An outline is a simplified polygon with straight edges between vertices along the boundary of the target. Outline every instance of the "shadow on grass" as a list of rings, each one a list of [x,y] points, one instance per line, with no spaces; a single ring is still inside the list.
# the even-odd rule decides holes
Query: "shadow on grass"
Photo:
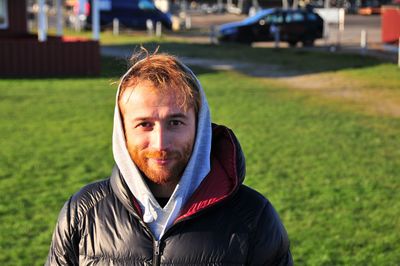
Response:
[[[102,46],[102,54],[115,57],[123,58],[127,58],[142,45],[150,51],[154,51],[158,47],[160,52],[166,52],[178,56],[187,64],[191,66],[198,66],[217,70],[226,69],[236,70],[251,76],[266,77],[288,77],[306,74],[334,71],[349,69],[369,67],[385,63],[384,61],[373,57],[356,54],[322,51],[317,48],[314,50],[298,48],[273,48],[253,47],[237,44],[225,44],[221,45],[205,44],[196,44],[177,42],[148,42],[146,43],[133,43],[130,45],[114,45]]]

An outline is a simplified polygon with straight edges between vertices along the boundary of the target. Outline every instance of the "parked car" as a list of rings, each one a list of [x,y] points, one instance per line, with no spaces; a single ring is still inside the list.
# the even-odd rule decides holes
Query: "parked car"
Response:
[[[119,20],[119,24],[129,28],[138,29],[146,29],[146,24],[147,20],[151,20],[155,24],[157,22],[161,22],[164,27],[168,29],[172,29],[172,17],[169,13],[165,13],[155,7],[153,0],[99,0],[100,18],[100,23],[101,27],[111,26],[115,18]],[[90,26],[92,20],[91,7],[91,0],[86,0],[85,3],[84,14],[79,15],[79,1],[75,1],[74,13],[81,18],[82,16],[86,26]]]
[[[305,46],[310,46],[314,45],[315,40],[323,37],[323,19],[316,13],[308,9],[298,9],[294,10],[288,9],[272,8],[270,9],[265,9],[258,12],[253,16],[247,18],[242,21],[224,24],[218,27],[217,32],[217,37],[220,42],[236,42],[248,44],[254,42],[275,41],[275,34],[279,34],[279,41],[288,42],[290,46],[295,46],[299,41]]]
[[[386,0],[385,1],[381,0],[382,1],[376,0],[368,0],[366,1],[362,1],[357,13],[360,15],[380,15],[381,13],[381,6],[385,4],[390,4],[390,1]]]

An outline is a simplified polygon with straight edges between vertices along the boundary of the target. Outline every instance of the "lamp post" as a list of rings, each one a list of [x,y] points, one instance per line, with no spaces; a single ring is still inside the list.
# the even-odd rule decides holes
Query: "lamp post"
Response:
[[[100,25],[100,18],[99,9],[98,0],[92,0],[92,29],[93,39],[95,40],[99,40]]]
[[[38,13],[38,38],[39,42],[45,42],[47,39],[47,33],[46,20],[45,5],[45,1],[43,0],[38,0],[38,8],[39,6]]]

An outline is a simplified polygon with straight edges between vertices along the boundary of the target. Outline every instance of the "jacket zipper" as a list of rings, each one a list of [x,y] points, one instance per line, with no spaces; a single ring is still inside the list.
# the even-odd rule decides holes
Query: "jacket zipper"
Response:
[[[153,256],[153,266],[159,266],[160,264],[160,241],[155,240],[154,242],[153,249],[154,249]]]
[[[152,237],[153,241],[153,254],[152,265],[155,266],[160,266],[161,260],[161,247],[162,239],[158,240],[156,240],[156,239],[151,231],[147,225],[141,219],[135,212],[134,215],[138,219],[140,223],[143,227],[149,234]],[[180,223],[182,222],[193,218],[194,217],[190,216],[177,221],[177,223],[173,224],[164,234],[161,238],[165,238],[172,230],[171,229],[176,226],[176,224]],[[236,193],[231,193],[231,194],[221,202],[218,202],[211,207],[213,207],[218,206],[224,202],[231,197]],[[209,209],[206,209],[201,211],[201,213],[208,210]]]
[[[140,217],[136,217],[138,218],[140,223],[143,227],[146,230],[153,240],[153,254],[152,265],[155,266],[160,266],[161,254],[160,248],[161,240],[157,240],[147,225],[142,221]]]
[[[153,254],[152,265],[155,266],[160,266],[161,254],[160,248],[161,240],[156,240],[155,236],[153,234],[150,229],[136,213],[133,213],[133,214],[145,230],[151,237],[153,241]]]

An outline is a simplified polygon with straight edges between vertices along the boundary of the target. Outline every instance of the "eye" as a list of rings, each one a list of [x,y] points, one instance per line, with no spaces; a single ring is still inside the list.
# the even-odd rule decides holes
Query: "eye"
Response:
[[[178,126],[183,125],[183,122],[179,120],[171,120],[169,123],[170,126]]]
[[[136,127],[138,128],[142,128],[147,129],[152,127],[153,125],[153,123],[149,122],[143,122],[139,123]]]

